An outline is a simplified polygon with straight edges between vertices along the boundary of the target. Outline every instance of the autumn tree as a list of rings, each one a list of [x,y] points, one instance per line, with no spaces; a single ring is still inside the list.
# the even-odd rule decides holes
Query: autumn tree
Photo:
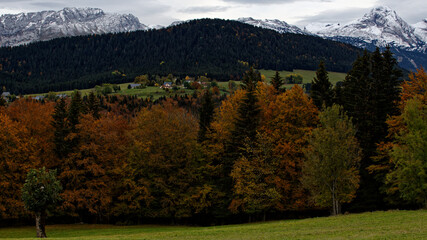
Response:
[[[244,151],[245,144],[251,146],[255,143],[257,131],[260,119],[260,110],[258,104],[258,99],[256,93],[257,84],[261,81],[261,77],[260,73],[252,68],[250,68],[243,76],[241,88],[243,90],[241,98],[237,103],[235,107],[231,112],[233,113],[229,130],[229,138],[226,138],[224,144],[224,150],[216,163],[222,167],[222,173],[218,181],[218,184],[227,197],[224,206],[228,206],[231,202],[232,188],[232,179],[230,176],[235,161],[240,158],[242,154],[249,153]]]
[[[237,212],[241,211],[249,215],[249,222],[251,222],[252,215],[261,213],[265,222],[267,212],[275,209],[279,204],[281,197],[274,184],[274,180],[278,166],[277,158],[273,154],[274,144],[270,136],[266,133],[259,133],[257,136],[256,146],[252,146],[246,145],[245,150],[250,158],[245,156],[244,155],[235,162],[231,175],[233,179],[233,199],[229,207],[232,212]]]
[[[278,165],[276,174],[274,181],[276,188],[281,196],[280,204],[275,208],[283,210],[298,209],[308,206],[308,196],[306,191],[302,188],[301,179],[302,176],[301,169],[304,158],[303,149],[308,145],[308,136],[317,124],[318,118],[318,110],[312,102],[304,92],[302,88],[296,85],[290,90],[277,96],[277,98],[268,107],[263,126],[260,131],[266,131],[272,138],[272,140],[275,144],[273,154],[278,160]]]
[[[310,94],[312,99],[313,99],[314,104],[320,109],[322,108],[322,104],[328,107],[332,105],[332,100],[333,94],[332,89],[332,85],[329,80],[328,73],[326,70],[324,61],[320,61],[319,67],[316,72],[316,76],[312,81]]]
[[[361,151],[356,140],[355,135],[356,131],[350,119],[339,105],[335,105],[327,108],[319,114],[320,123],[319,127],[314,130],[309,140],[309,145],[305,153],[306,159],[303,166],[303,183],[309,190],[314,200],[320,207],[332,207],[332,215],[336,215],[341,213],[341,204],[349,202],[354,198],[359,183],[358,167],[361,156]]]
[[[402,199],[409,202],[419,204],[427,209],[427,155],[426,151],[427,147],[427,104],[416,97],[407,101],[403,112],[401,116],[404,127],[395,137],[394,145],[389,153],[393,167],[386,177],[386,183],[390,185],[389,193],[393,194],[393,192],[398,191]]]
[[[395,162],[390,158],[390,154],[397,143],[396,137],[403,132],[407,132],[406,126],[403,120],[402,114],[394,116],[390,116],[386,122],[388,126],[388,134],[386,139],[378,145],[377,150],[379,154],[374,159],[374,164],[367,169],[382,183],[381,191],[387,193],[387,202],[396,205],[402,205],[402,199],[398,190],[393,181],[386,181],[386,175],[396,168]],[[415,98],[420,100],[423,104],[427,104],[427,75],[422,67],[416,71],[409,74],[409,79],[404,81],[401,85],[401,89],[400,100],[398,104],[399,111],[403,112],[408,101]]]
[[[63,199],[61,209],[71,216],[79,217],[81,221],[99,222],[107,218],[112,215],[113,199],[120,195],[120,186],[122,177],[124,173],[122,169],[128,154],[129,139],[127,133],[129,128],[127,120],[122,117],[111,114],[102,115],[99,119],[95,119],[91,114],[85,114],[80,117],[79,124],[75,126],[79,140],[78,144],[66,158],[61,161],[59,178],[63,184],[64,190],[61,196]]]
[[[17,218],[24,215],[24,206],[21,200],[20,192],[24,182],[25,182],[25,176],[29,169],[34,168],[37,161],[32,153],[36,151],[36,143],[29,133],[25,126],[21,126],[21,124],[13,120],[7,115],[3,113],[0,113],[0,193],[0,218]]]
[[[206,203],[206,196],[209,200],[211,188],[208,183],[203,182],[203,171],[210,172],[201,157],[201,153],[197,141],[198,130],[196,118],[185,110],[179,107],[172,101],[168,100],[161,105],[154,106],[150,109],[143,109],[136,118],[134,124],[134,129],[131,133],[132,139],[132,146],[127,166],[128,175],[127,184],[130,191],[121,197],[139,216],[178,219],[191,216],[195,212],[202,211],[203,206],[208,207],[210,203]]]
[[[52,114],[54,110],[54,103],[48,101],[44,103],[30,99],[18,99],[10,104],[5,111],[10,118],[28,131],[28,136],[25,138],[34,142],[38,147],[31,154],[35,158],[34,166],[38,168],[43,166],[50,167],[57,161],[53,151],[55,146],[52,140],[54,133],[54,129],[51,124],[52,118]]]
[[[62,189],[60,182],[56,178],[56,171],[52,170],[48,171],[44,167],[41,169],[32,169],[28,172],[27,177],[23,186],[22,191],[22,199],[25,205],[25,208],[35,214],[36,222],[36,229],[38,238],[46,238],[45,226],[46,222],[47,212],[50,208],[51,209],[57,205],[60,199],[60,193]]]

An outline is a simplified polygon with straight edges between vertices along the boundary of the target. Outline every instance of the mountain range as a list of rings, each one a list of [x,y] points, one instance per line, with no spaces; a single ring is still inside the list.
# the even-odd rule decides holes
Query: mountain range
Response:
[[[89,88],[105,83],[132,82],[138,75],[165,76],[172,74],[178,78],[205,76],[219,81],[238,80],[250,65],[260,69],[271,69],[292,71],[294,69],[316,70],[320,61],[325,61],[329,71],[342,72],[349,71],[358,54],[362,53],[361,49],[350,45],[309,35],[281,33],[232,20],[212,19],[200,19],[185,22],[172,27],[146,31],[139,31],[61,38],[13,47],[0,47],[0,84],[11,92],[24,94]]]
[[[293,33],[313,35],[332,40],[347,43],[362,48],[366,48],[373,51],[376,47],[384,48],[389,46],[403,68],[414,69],[423,66],[427,66],[427,18],[417,24],[411,25],[406,22],[394,11],[387,7],[376,7],[371,10],[360,18],[345,24],[335,23],[330,23],[326,24],[320,23],[312,23],[301,29],[296,26],[290,25],[283,21],[277,20],[255,20],[251,18],[239,18],[238,21],[257,26],[274,30],[283,33]]]
[[[136,17],[130,14],[124,15],[125,14],[104,13],[103,10],[95,8],[64,8],[63,10],[57,11],[48,11],[2,15],[0,18],[0,46],[16,46],[33,42],[50,40],[55,38],[95,34],[100,34],[122,32],[127,32],[139,30],[145,30],[149,28],[140,22]]]
[[[276,31],[280,33],[288,33],[319,36],[326,39],[343,42],[373,51],[376,47],[384,48],[389,45],[401,66],[408,69],[413,69],[423,66],[427,66],[427,18],[412,26],[406,22],[394,11],[387,7],[376,7],[360,18],[345,24],[335,23],[324,24],[320,23],[312,23],[302,29],[298,27],[276,19],[266,19],[262,20],[249,17],[236,19],[237,21],[259,27]],[[166,28],[161,26],[150,27],[141,23],[135,16],[131,15],[104,13],[101,9],[93,8],[66,8],[59,11],[46,11],[30,13],[22,13],[14,15],[8,14],[0,17],[0,46],[16,46],[37,41],[43,41],[61,37],[95,34],[113,33]],[[167,27],[172,27],[189,21],[177,21]]]

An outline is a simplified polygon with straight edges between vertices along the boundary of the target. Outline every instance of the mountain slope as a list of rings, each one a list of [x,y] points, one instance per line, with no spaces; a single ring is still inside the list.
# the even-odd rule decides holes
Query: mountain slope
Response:
[[[250,17],[246,18],[239,18],[237,21],[248,24],[258,27],[274,30],[280,33],[287,33],[302,34],[306,34],[308,33],[293,25],[290,25],[287,23],[283,21],[276,19],[273,20],[269,19],[262,20],[258,19],[254,19]]]
[[[306,30],[317,35],[324,37],[333,37],[337,36],[357,38],[368,44],[373,43],[377,46],[382,47],[389,45],[393,47],[399,47],[408,50],[420,50],[423,46],[423,42],[415,33],[415,29],[398,16],[396,12],[387,7],[378,7],[371,10],[361,18],[344,25],[334,24],[328,24],[321,28],[318,24],[314,25],[307,25]]]
[[[281,34],[274,31],[255,27],[235,21],[230,21],[215,19],[203,19],[186,22],[176,26],[163,29],[91,36],[64,38],[12,48],[0,48],[0,61],[3,73],[10,75],[13,80],[9,81],[6,88],[15,93],[29,93],[88,88],[103,82],[118,82],[132,81],[134,77],[141,74],[166,75],[170,73],[180,77],[205,75],[220,80],[238,79],[247,66],[254,65],[258,68],[282,70],[302,69],[315,70],[321,60],[325,60],[328,70],[340,72],[348,71],[360,50],[352,46],[306,35],[288,34]],[[112,74],[116,70],[126,75]]]
[[[415,32],[423,41],[427,43],[427,17],[426,19],[422,19],[424,20],[413,25],[414,29],[415,27]]]
[[[322,24],[316,23],[306,26],[304,30],[313,34],[332,40],[348,43],[358,47],[365,48],[373,50],[377,47],[384,48],[389,45],[399,62],[400,66],[410,69],[418,68],[420,65],[427,66],[427,58],[425,36],[425,31],[420,22],[418,30],[404,21],[403,19],[398,16],[396,12],[387,7],[378,7],[373,9],[362,17],[347,24]]]
[[[0,46],[14,46],[31,43],[37,41],[44,41],[56,38],[82,35],[124,32],[147,29],[147,26],[141,24],[137,18],[131,14],[127,15],[104,13],[101,9],[93,8],[64,8],[63,10],[57,11],[47,11],[28,13],[22,13],[14,15],[8,14],[0,17]]]

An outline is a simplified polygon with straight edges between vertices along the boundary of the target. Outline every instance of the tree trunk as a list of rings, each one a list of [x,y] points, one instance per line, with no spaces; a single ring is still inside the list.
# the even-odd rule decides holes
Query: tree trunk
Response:
[[[267,221],[266,220],[266,212],[263,212],[263,222]]]
[[[332,204],[332,209],[331,213],[334,217],[336,214],[335,209],[336,211],[335,205],[336,201],[335,200],[335,188],[334,188],[335,186],[333,182],[331,190]]]
[[[36,213],[36,226],[37,238],[47,238],[45,230],[46,213],[45,211],[41,211],[43,212]]]
[[[334,181],[332,185],[332,192],[331,190],[332,198],[332,215],[335,216],[341,213],[341,207],[336,195],[336,182]]]

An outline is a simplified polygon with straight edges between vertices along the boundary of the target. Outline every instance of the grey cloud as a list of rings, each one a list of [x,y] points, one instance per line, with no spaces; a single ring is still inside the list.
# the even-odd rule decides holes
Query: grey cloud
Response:
[[[33,2],[29,4],[36,7],[40,7],[43,8],[47,10],[61,8],[65,7],[65,5],[64,3],[52,2]]]
[[[403,0],[379,0],[376,5],[387,6],[396,11],[399,16],[409,23],[415,23],[420,21],[425,18],[427,18],[427,6],[425,1]]]
[[[355,8],[353,9],[343,10],[339,11],[335,10],[324,11],[318,14],[318,15],[307,17],[300,21],[295,24],[296,25],[302,27],[303,27],[311,23],[317,22],[320,23],[339,23],[344,24],[351,21],[361,17],[366,13],[370,11],[370,8]]]
[[[179,10],[179,12],[188,13],[203,13],[218,12],[222,12],[226,11],[229,7],[219,6],[197,6],[195,7],[191,7]]]
[[[222,0],[223,2],[227,2],[245,4],[280,4],[287,3],[298,2],[298,0]],[[312,0],[310,1],[317,2],[330,2],[333,0]]]

